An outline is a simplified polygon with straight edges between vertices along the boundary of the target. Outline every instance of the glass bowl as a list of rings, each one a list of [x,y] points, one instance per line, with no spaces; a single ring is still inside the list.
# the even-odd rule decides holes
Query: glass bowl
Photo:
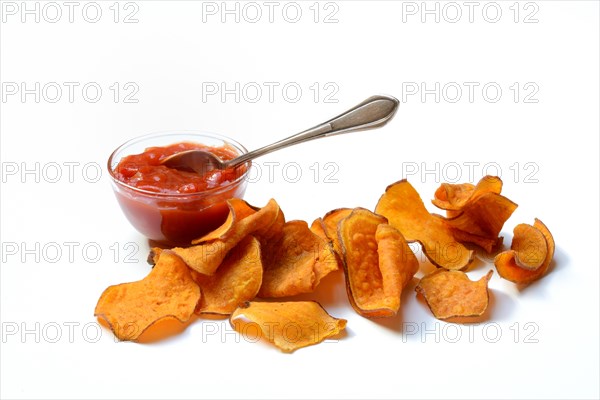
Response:
[[[190,142],[215,147],[227,147],[234,150],[239,155],[247,153],[246,149],[236,141],[221,135],[198,131],[169,131],[149,134],[128,141],[120,146],[110,155],[107,165],[111,179],[111,184],[119,204],[125,215],[134,228],[151,240],[165,246],[187,246],[193,240],[213,230],[225,221],[229,210],[225,201],[232,198],[243,198],[247,183],[247,175],[250,168],[249,162],[245,168],[240,168],[234,179],[214,188],[194,193],[160,193],[137,188],[119,180],[115,174],[115,169],[122,158],[129,155],[143,153],[148,147],[160,147],[182,142]]]

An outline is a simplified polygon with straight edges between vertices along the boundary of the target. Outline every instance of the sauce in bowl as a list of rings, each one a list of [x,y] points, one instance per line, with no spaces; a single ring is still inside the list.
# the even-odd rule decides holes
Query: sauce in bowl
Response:
[[[197,143],[184,142],[162,147],[150,147],[140,154],[130,155],[123,158],[114,170],[114,175],[119,181],[142,190],[159,193],[178,194],[196,193],[220,187],[232,182],[239,176],[240,171],[231,168],[224,170],[213,170],[203,175],[192,172],[184,171],[170,168],[161,164],[162,160],[171,155],[188,150],[202,150],[212,153],[225,162],[238,156],[233,148],[224,146],[220,147],[211,147]]]
[[[164,158],[181,151],[199,149],[211,152],[223,160],[230,160],[242,154],[246,151],[242,146],[226,138],[213,134],[204,138],[200,137],[164,145],[153,145],[142,148],[133,154],[121,155],[128,152],[128,142],[115,151],[109,160],[108,166],[110,174],[113,179],[113,188],[121,208],[132,225],[149,239],[167,246],[187,246],[193,240],[213,230],[224,222],[229,211],[225,200],[232,198],[242,198],[246,187],[246,174],[249,168],[249,163],[232,169],[210,171],[203,175],[171,168],[160,164]],[[133,140],[138,148],[143,145],[145,137]],[[212,145],[216,136],[221,141],[216,145]],[[154,134],[147,137],[155,139],[158,135]],[[157,140],[149,140],[153,144]]]

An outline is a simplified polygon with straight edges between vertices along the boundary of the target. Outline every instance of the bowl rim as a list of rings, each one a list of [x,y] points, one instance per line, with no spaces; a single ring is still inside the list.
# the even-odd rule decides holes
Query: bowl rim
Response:
[[[218,139],[240,151],[240,155],[246,154],[248,151],[241,143],[229,137],[212,132],[199,130],[182,129],[180,130],[166,130],[153,132],[138,136],[128,140],[117,147],[110,155],[107,162],[107,168],[110,176],[113,183],[121,187],[143,195],[162,198],[179,198],[177,199],[204,197],[216,194],[228,190],[245,179],[249,172],[251,167],[251,161],[246,162],[246,171],[234,180],[223,186],[220,186],[200,192],[186,193],[167,193],[155,192],[137,188],[117,179],[112,168],[113,160],[116,154],[124,148],[138,142],[157,137],[168,137],[172,135],[180,135],[201,136],[213,139]],[[179,143],[174,141],[172,144]]]

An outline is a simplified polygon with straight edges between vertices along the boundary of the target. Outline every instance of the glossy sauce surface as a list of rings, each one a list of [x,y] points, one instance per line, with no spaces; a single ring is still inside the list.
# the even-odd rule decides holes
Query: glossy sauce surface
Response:
[[[150,147],[140,154],[130,155],[123,158],[114,170],[115,177],[120,181],[128,185],[139,189],[157,193],[180,194],[197,193],[223,186],[235,180],[243,171],[233,169],[219,170],[214,170],[202,175],[192,172],[178,170],[161,165],[162,160],[169,156],[182,151],[199,149],[210,152],[225,161],[235,158],[238,154],[231,147],[211,147],[196,143],[183,142],[163,147]]]

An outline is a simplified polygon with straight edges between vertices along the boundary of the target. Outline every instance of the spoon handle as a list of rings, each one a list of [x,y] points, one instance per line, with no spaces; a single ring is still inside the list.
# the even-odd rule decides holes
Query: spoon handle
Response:
[[[381,95],[377,95],[369,98],[352,108],[328,121],[297,134],[287,138],[245,154],[226,163],[228,168],[237,166],[247,161],[289,146],[319,138],[337,135],[340,134],[377,128],[385,125],[394,115],[398,108],[399,102],[396,98],[389,96]]]

